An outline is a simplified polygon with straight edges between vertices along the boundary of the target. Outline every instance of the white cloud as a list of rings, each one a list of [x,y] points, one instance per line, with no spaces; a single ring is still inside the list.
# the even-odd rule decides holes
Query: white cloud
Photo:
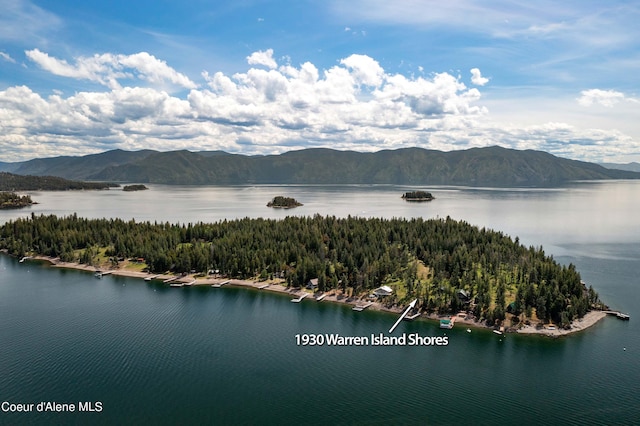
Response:
[[[35,5],[30,1],[26,0],[0,0],[0,36],[0,41],[21,42],[44,44],[48,43],[48,34],[59,29],[63,26],[62,20],[54,14],[43,9]]]
[[[443,73],[415,77],[386,72],[375,59],[365,55],[350,55],[328,69],[320,70],[308,61],[296,67],[289,64],[276,67],[249,67],[246,72],[230,75],[220,72],[202,74],[207,86],[200,87],[165,63],[144,52],[134,55],[100,55],[77,59],[71,64],[35,49],[28,52],[33,61],[54,74],[99,82],[111,90],[78,92],[65,97],[60,91],[46,97],[25,86],[10,87],[0,92],[0,160],[5,161],[57,155],[80,155],[114,148],[171,150],[178,149],[205,150],[217,149],[252,154],[270,154],[312,146],[369,151],[415,146],[445,150],[495,145],[524,149],[540,149],[573,158],[596,159],[618,152],[638,151],[634,139],[621,131],[585,128],[573,123],[539,121],[535,124],[509,123],[499,118],[492,119],[486,107],[480,104],[482,94],[479,89],[466,87],[459,76]],[[616,92],[584,91],[583,98],[598,104],[620,98]],[[156,86],[165,83],[192,88],[187,95],[176,96]],[[250,56],[255,65],[264,65],[274,52],[267,50]],[[149,87],[123,87],[122,81],[143,81],[154,83]],[[525,99],[514,106],[528,111],[532,106]],[[637,110],[627,108],[629,115]]]
[[[71,65],[65,60],[52,57],[38,49],[24,51],[27,57],[43,69],[57,75],[71,78],[87,80],[101,84],[113,89],[119,88],[121,80],[139,79],[144,80],[156,85],[162,85],[168,83],[184,88],[190,89],[197,87],[190,79],[167,65],[165,61],[160,60],[146,52],[142,52],[130,55],[116,55],[108,53],[89,57],[81,57],[75,58],[75,64]]]
[[[353,76],[358,84],[364,84],[364,85],[377,87],[381,84],[384,75],[384,71],[378,62],[368,56],[364,55],[353,54],[347,58],[341,60],[340,63],[344,65],[351,70]]]
[[[474,85],[483,86],[487,83],[488,83],[489,79],[482,76],[481,72],[478,68],[474,68],[470,70],[471,74],[472,75],[471,80]]]
[[[277,68],[277,64],[273,57],[273,49],[268,49],[264,51],[256,51],[246,58],[249,65],[262,65],[267,67],[273,69]]]
[[[17,62],[8,54],[4,52],[0,51],[0,58],[8,62],[15,63]]]
[[[624,93],[612,90],[591,89],[582,91],[579,99],[578,97],[578,103],[583,106],[589,106],[596,104],[607,107],[612,107],[619,102],[625,100],[625,96]]]
[[[391,2],[383,0],[331,0],[329,4],[336,17],[349,16],[350,23],[359,21],[402,26],[410,25],[421,29],[458,28],[468,32],[502,38],[530,38],[547,39],[551,36],[583,45],[596,45],[619,46],[621,42],[634,42],[638,32],[634,24],[637,19],[638,7],[630,4],[622,6],[616,2],[609,3],[576,1],[563,2],[561,6],[554,0],[539,0],[535,2],[525,2],[509,0],[495,0],[490,2],[479,0],[460,0],[445,2],[435,2],[431,0],[398,0]],[[611,25],[612,21],[626,25]]]

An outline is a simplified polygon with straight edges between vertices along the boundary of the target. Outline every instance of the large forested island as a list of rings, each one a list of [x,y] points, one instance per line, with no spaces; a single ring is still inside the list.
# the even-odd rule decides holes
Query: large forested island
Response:
[[[534,321],[553,322],[564,328],[591,309],[602,306],[597,294],[591,287],[586,289],[573,265],[562,266],[540,248],[527,247],[501,233],[451,219],[380,219],[321,217],[290,217],[280,220],[254,219],[228,220],[210,224],[201,223],[176,225],[106,219],[93,220],[76,217],[32,216],[8,222],[0,228],[0,247],[17,256],[38,254],[59,258],[64,261],[92,264],[132,257],[144,260],[149,271],[156,273],[171,271],[175,273],[216,270],[230,278],[282,278],[287,286],[299,287],[316,278],[319,291],[335,290],[351,297],[365,297],[381,285],[391,286],[393,293],[383,299],[388,306],[406,306],[413,298],[418,298],[418,308],[424,312],[445,314],[466,310],[473,313],[476,320],[490,325],[502,323],[507,317],[511,324]]]
[[[34,204],[34,203],[29,195],[21,196],[13,192],[0,192],[0,209],[14,209],[26,207]]]
[[[85,182],[69,180],[53,176],[42,176],[20,175],[4,172],[0,172],[0,191],[28,191],[51,190],[59,191],[62,190],[89,190],[106,189],[119,186],[118,184],[99,182]]]

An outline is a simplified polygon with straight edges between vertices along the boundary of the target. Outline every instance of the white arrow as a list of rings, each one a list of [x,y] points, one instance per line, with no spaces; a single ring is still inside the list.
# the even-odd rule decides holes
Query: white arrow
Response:
[[[414,308],[416,303],[417,303],[417,299],[414,299],[407,308],[398,319],[393,326],[389,329],[389,333],[392,333],[397,326],[400,322],[407,314],[410,310]]]

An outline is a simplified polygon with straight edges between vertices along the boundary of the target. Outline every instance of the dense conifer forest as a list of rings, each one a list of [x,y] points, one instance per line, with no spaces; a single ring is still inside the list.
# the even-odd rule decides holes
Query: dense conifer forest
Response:
[[[290,287],[304,286],[310,279],[318,278],[319,291],[337,289],[354,296],[365,296],[382,284],[391,286],[395,291],[383,303],[403,305],[417,297],[421,310],[442,313],[471,310],[476,317],[491,324],[501,321],[509,314],[515,322],[538,318],[564,326],[600,303],[597,293],[592,288],[586,289],[573,265],[560,265],[540,247],[526,247],[502,233],[473,226],[465,222],[451,219],[370,219],[354,217],[288,217],[282,220],[254,219],[226,220],[215,223],[177,224],[127,221],[116,219],[91,220],[78,217],[32,216],[8,222],[0,228],[0,247],[17,256],[40,254],[90,264],[100,255],[110,257],[114,265],[122,258],[144,258],[151,272],[172,271],[176,273],[217,269],[227,277],[264,279],[282,277]]]

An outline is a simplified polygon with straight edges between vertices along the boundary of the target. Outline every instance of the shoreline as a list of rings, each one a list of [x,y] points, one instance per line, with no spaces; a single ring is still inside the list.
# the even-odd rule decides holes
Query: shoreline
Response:
[[[29,257],[29,259],[47,262],[52,267],[70,269],[95,273],[99,271],[107,272],[111,275],[133,278],[144,279],[152,277],[154,281],[161,281],[173,279],[175,283],[181,283],[187,286],[211,286],[225,282],[225,285],[247,288],[281,294],[291,295],[294,299],[304,295],[315,300],[316,295],[312,292],[306,291],[302,288],[288,288],[280,283],[274,282],[222,278],[204,277],[197,278],[192,274],[181,276],[173,274],[159,274],[123,269],[103,269],[74,262],[63,262],[59,258],[37,255]],[[533,325],[526,325],[517,329],[507,328],[503,333],[510,334],[536,335],[556,338],[569,335],[586,330],[608,316],[604,311],[588,311],[582,318],[572,321],[570,329],[548,328],[537,328]],[[459,314],[448,315],[428,314],[421,314],[416,320],[440,321],[440,319],[455,318],[455,322],[479,329],[494,330],[498,328],[480,323]],[[342,304],[354,307],[363,303],[363,299],[353,298],[338,294],[334,289],[326,294],[322,301]],[[404,308],[396,307],[388,308],[376,301],[366,301],[370,310],[399,314],[403,312]]]

